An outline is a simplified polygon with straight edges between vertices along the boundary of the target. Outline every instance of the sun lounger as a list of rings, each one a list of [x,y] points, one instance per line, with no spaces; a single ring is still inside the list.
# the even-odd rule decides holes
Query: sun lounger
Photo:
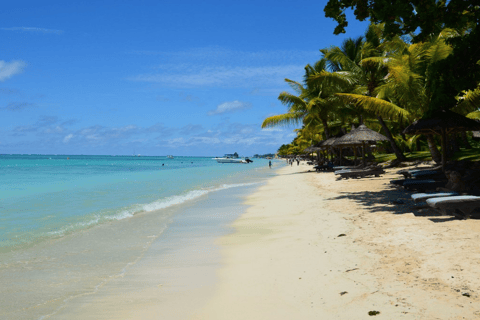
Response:
[[[476,196],[465,195],[463,196],[455,196],[449,197],[431,198],[426,201],[429,206],[439,211],[444,215],[454,215],[459,218],[464,219],[469,218],[471,214],[475,209],[480,208],[480,197]]]
[[[317,172],[324,171],[331,171],[333,170],[333,166],[325,165],[317,165],[319,166],[315,166],[314,168]]]
[[[434,190],[439,187],[443,187],[447,184],[447,180],[440,179],[442,180],[426,179],[398,179],[394,180],[390,180],[390,184],[399,187],[403,186],[405,189],[414,190],[418,190],[424,192],[427,190]]]
[[[356,170],[346,171],[339,171],[334,174],[338,175],[340,176],[336,179],[339,180],[343,178],[347,179],[350,178],[359,178],[373,175],[377,177],[386,172],[381,168],[377,168],[379,169]]]
[[[428,172],[433,171],[439,173],[443,172],[441,171],[442,167],[441,166],[437,166],[432,168],[414,169],[403,169],[399,171],[395,172],[398,174],[402,174],[405,178],[409,178],[413,175],[411,174],[422,172]]]
[[[405,189],[412,190],[418,190],[422,192],[424,192],[427,190],[434,190],[439,187],[444,187],[447,182],[445,181],[438,181],[431,179],[421,180],[423,179],[407,179],[403,182],[403,186]]]
[[[456,196],[459,194],[455,192],[438,192],[436,193],[416,193],[411,195],[411,197],[414,201],[415,202],[424,202],[429,199],[433,198],[446,197],[452,196]]]
[[[442,179],[446,179],[446,177],[444,173],[443,172],[435,171],[418,171],[420,172],[415,172],[411,173],[411,177],[417,179],[435,179],[437,180]]]
[[[396,186],[403,186],[403,183],[408,180],[412,180],[410,179],[397,179],[393,180],[390,180],[390,184],[392,184]]]
[[[351,170],[362,169],[362,165],[360,164],[361,165],[353,166],[337,166],[333,168],[334,171],[343,170]]]

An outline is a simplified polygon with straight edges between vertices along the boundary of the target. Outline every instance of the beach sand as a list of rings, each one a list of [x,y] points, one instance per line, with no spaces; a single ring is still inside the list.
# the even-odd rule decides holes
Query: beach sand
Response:
[[[480,220],[455,220],[450,217],[438,216],[427,210],[415,211],[410,208],[409,193],[391,188],[388,180],[399,177],[394,172],[399,169],[390,169],[381,177],[336,181],[333,173],[307,172],[312,166],[300,165],[279,169],[277,175],[247,198],[248,210],[233,223],[234,233],[220,238],[222,266],[217,272],[218,280],[208,301],[192,315],[192,319],[371,319],[369,312],[378,311],[377,318],[386,319],[480,319]],[[390,200],[403,200],[405,204],[391,204]]]

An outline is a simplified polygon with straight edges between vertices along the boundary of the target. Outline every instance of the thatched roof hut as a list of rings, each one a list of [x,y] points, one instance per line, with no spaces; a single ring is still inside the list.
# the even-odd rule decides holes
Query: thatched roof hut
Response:
[[[405,129],[402,133],[409,134],[419,133],[424,134],[437,134],[441,135],[442,145],[442,164],[443,170],[445,170],[446,160],[446,135],[455,132],[476,130],[480,130],[480,122],[469,118],[449,110],[441,110],[436,112],[430,117],[417,120]]]
[[[361,145],[362,147],[363,165],[365,166],[366,162],[365,153],[365,143],[372,143],[376,141],[382,141],[389,140],[385,136],[375,131],[370,129],[362,124],[358,128],[354,129],[348,133],[341,137],[336,139],[334,143],[335,145],[340,147],[353,146],[357,146]],[[355,156],[356,160],[356,148],[354,148]]]
[[[435,113],[430,117],[418,120],[414,122],[403,131],[403,133],[408,134],[418,133],[427,134],[442,134],[442,130],[447,134],[454,132],[468,131],[475,130],[480,130],[480,121],[474,120],[449,110],[442,110]]]

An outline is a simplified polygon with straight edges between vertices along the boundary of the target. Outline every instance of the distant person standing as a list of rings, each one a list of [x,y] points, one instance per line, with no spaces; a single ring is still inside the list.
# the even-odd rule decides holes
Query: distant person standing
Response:
[[[297,157],[296,162],[297,160],[297,167],[299,164],[299,159]]]
[[[269,167],[271,170],[272,165],[271,161],[269,161]]]

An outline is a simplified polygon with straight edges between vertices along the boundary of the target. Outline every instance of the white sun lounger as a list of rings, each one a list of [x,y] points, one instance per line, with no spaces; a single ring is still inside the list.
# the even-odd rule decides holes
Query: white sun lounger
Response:
[[[415,202],[422,202],[427,200],[431,198],[446,197],[454,196],[458,196],[458,193],[454,192],[440,192],[436,193],[416,193],[411,195],[411,197],[414,201]]]
[[[439,211],[444,215],[454,215],[460,218],[464,219],[468,218],[473,211],[477,208],[480,208],[480,197],[476,196],[465,195],[463,196],[455,196],[447,197],[431,198],[426,201],[429,206]]]

